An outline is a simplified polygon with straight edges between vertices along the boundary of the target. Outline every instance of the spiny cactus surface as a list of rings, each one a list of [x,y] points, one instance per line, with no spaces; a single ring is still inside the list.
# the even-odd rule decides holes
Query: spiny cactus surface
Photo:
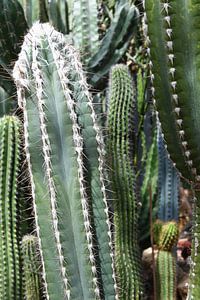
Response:
[[[19,106],[23,108],[24,118],[25,146],[30,175],[38,241],[42,265],[44,287],[47,299],[113,299],[117,298],[115,287],[115,278],[112,257],[112,244],[110,226],[104,181],[102,170],[103,166],[103,153],[101,136],[95,118],[92,102],[76,51],[66,41],[65,37],[56,31],[48,24],[35,24],[25,39],[19,59],[14,70],[14,75],[18,91]],[[90,153],[92,147],[96,147],[94,155]],[[95,195],[96,190],[99,196]]]
[[[172,253],[168,251],[160,250],[158,253],[156,264],[156,268],[157,288],[156,294],[158,300],[175,300],[176,298],[176,281],[174,281],[175,267],[175,260],[172,255]]]
[[[26,300],[39,300],[41,299],[40,294],[41,296],[40,283],[40,278],[39,274],[40,270],[40,264],[38,252],[37,247],[37,238],[33,235],[25,235],[22,240],[22,248],[23,262],[25,289],[25,294]]]
[[[138,213],[137,200],[135,192],[135,184],[136,180],[133,162],[134,144],[133,146],[134,128],[134,122],[135,98],[133,83],[127,67],[123,65],[117,65],[112,68],[110,76],[109,97],[108,128],[108,141],[110,157],[112,164],[113,175],[114,203],[115,245],[115,260],[117,276],[119,288],[120,299],[140,299],[142,291],[142,285],[140,277],[140,257],[138,245],[138,232],[137,228],[138,218]]]
[[[22,269],[20,253],[20,219],[18,196],[19,187],[18,182],[18,177],[20,166],[20,123],[18,119],[14,117],[5,117],[0,120],[0,300],[18,300],[23,299],[22,284]]]

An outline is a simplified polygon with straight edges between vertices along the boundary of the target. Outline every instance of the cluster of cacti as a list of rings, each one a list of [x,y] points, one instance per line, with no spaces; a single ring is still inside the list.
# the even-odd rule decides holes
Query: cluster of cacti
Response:
[[[198,300],[200,296],[199,221],[200,144],[199,139],[200,129],[199,80],[199,47],[200,35],[198,21],[200,8],[197,0],[186,1],[180,0],[34,0],[2,0],[0,4],[0,117],[0,154],[0,300],[24,299],[29,300],[95,300],[143,300],[146,291],[143,283],[141,255],[138,241],[150,246],[150,230],[154,237],[154,243],[158,251],[156,262],[157,300],[173,300],[176,296],[176,265],[173,250],[178,238],[178,207],[180,178],[175,166],[195,191],[196,199],[194,213],[192,262],[189,295],[189,299]],[[157,218],[152,231],[152,220],[157,209]],[[156,102],[157,117],[153,110],[152,100]],[[133,38],[135,31],[139,35]],[[144,32],[144,41],[140,40]]]

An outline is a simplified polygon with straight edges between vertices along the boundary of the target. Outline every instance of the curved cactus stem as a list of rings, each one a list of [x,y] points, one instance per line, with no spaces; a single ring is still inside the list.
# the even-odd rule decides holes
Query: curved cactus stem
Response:
[[[0,231],[1,235],[0,242],[0,298],[6,300],[19,300],[23,298],[22,285],[22,270],[20,254],[20,231],[19,220],[20,216],[19,209],[19,205],[17,196],[18,190],[18,184],[17,179],[19,171],[20,155],[20,123],[18,119],[14,117],[5,117],[0,120],[0,221]]]
[[[119,299],[140,299],[142,292],[142,285],[140,275],[140,257],[138,245],[138,229],[137,231],[138,215],[137,200],[135,192],[135,183],[136,181],[132,155],[134,153],[133,149],[134,121],[134,112],[135,108],[134,97],[135,97],[133,83],[126,66],[122,65],[116,65],[111,71],[110,77],[109,98],[108,129],[108,141],[110,157],[112,164],[112,170],[115,170],[112,179],[115,199],[114,204],[115,245],[115,261],[119,290]]]
[[[94,189],[96,183],[99,190],[96,176],[101,176],[101,165],[95,162],[93,173],[91,179],[94,183],[88,186],[86,181],[87,167],[84,150],[85,146],[90,155],[88,147],[92,145],[98,149],[98,131],[94,122],[94,114],[85,81],[82,74],[80,62],[74,49],[66,43],[66,38],[61,34],[57,32],[48,24],[42,25],[36,24],[26,38],[20,55],[14,71],[14,75],[18,89],[19,105],[23,108],[24,116],[25,146],[27,155],[32,186],[33,199],[36,222],[36,228],[39,239],[39,245],[43,268],[43,278],[46,290],[46,298],[51,299],[83,299],[88,300],[105,298],[106,299],[115,299],[115,295],[112,265],[112,260],[108,253],[111,235],[108,224],[108,212],[102,197],[104,190],[103,185],[101,196],[98,201],[103,201],[103,205],[98,203],[96,210],[100,210],[99,219],[93,211],[88,190]],[[99,226],[103,232],[99,236],[104,237],[104,242],[96,245],[95,234],[98,230],[92,230],[93,223]],[[87,131],[91,133],[91,140],[84,142],[85,136],[89,137]],[[95,161],[99,160],[95,151]],[[87,160],[94,162],[92,156]],[[101,274],[102,269],[106,272]],[[76,74],[78,70],[81,74]]]
[[[39,255],[37,249],[37,239],[35,236],[31,235],[25,235],[22,240],[22,245],[23,265],[25,281],[25,294],[26,300],[39,300],[41,299],[40,294],[41,294],[40,287],[40,275],[39,277],[40,268]]]
[[[77,49],[78,49],[82,52],[83,62],[87,62],[90,57],[97,51],[99,42],[98,27],[98,19],[97,0],[73,0],[73,22],[72,31],[73,35],[74,43]]]
[[[173,257],[171,252],[167,251],[160,250],[158,253],[156,265],[157,288],[156,294],[158,300],[175,300],[176,298],[176,282],[175,277],[176,279],[175,272],[176,274],[175,260]]]

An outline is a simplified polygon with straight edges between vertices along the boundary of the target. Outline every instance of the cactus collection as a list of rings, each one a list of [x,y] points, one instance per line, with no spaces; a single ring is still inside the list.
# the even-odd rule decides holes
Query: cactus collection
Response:
[[[178,258],[176,246],[179,239],[180,197],[179,188],[186,185],[194,193],[192,229],[192,250],[188,283],[188,299],[200,300],[200,232],[199,228],[200,210],[200,151],[199,50],[200,34],[198,20],[200,13],[200,2],[196,0],[187,1],[177,0],[89,0],[1,0],[0,8],[0,196],[0,300],[149,300],[177,300],[177,269]],[[153,295],[149,293],[142,251],[150,246],[154,260],[149,267],[154,279]]]

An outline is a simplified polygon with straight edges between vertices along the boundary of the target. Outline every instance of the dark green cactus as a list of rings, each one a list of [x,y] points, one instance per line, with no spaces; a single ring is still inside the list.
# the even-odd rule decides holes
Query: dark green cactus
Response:
[[[89,80],[92,86],[97,88],[102,85],[102,81],[105,81],[105,76],[109,73],[110,69],[114,64],[118,63],[124,54],[127,49],[131,39],[136,29],[139,13],[136,7],[127,3],[119,6],[116,11],[112,22],[105,36],[102,40],[98,50],[91,58],[88,63],[88,70]]]
[[[156,299],[159,300],[175,300],[176,298],[176,281],[174,281],[175,267],[175,260],[171,252],[162,250],[161,249],[158,253],[157,257],[156,266],[157,289],[156,293],[157,297]]]
[[[0,267],[0,300],[19,300],[23,299],[22,280],[22,268],[20,256],[20,219],[18,197],[19,186],[18,183],[18,175],[20,167],[20,123],[16,117],[5,117],[0,120],[0,194]]]
[[[200,266],[200,255],[199,242],[200,238],[199,223],[200,213],[199,209],[200,205],[199,191],[200,173],[200,126],[199,75],[200,71],[199,50],[199,32],[198,17],[200,14],[200,7],[198,1],[194,0],[190,1],[183,1],[179,0],[171,1],[149,0],[144,2],[145,6],[145,20],[147,16],[147,23],[144,22],[144,28],[148,50],[150,57],[150,70],[153,87],[152,92],[155,99],[160,121],[162,125],[162,129],[169,153],[177,168],[184,177],[191,182],[196,193],[196,204],[193,231],[193,240],[192,259],[190,281],[190,299],[199,299],[200,295],[200,286],[199,282]]]
[[[32,190],[33,204],[39,248],[41,258],[44,287],[46,298],[51,300],[66,299],[117,299],[112,252],[112,243],[104,173],[104,156],[103,141],[97,124],[92,102],[77,53],[71,45],[67,44],[64,36],[56,31],[48,24],[42,25],[36,24],[26,37],[18,61],[15,66],[13,74],[17,85],[19,105],[23,109],[25,141],[25,147]]]
[[[39,256],[37,248],[37,239],[35,236],[31,235],[25,235],[22,240],[22,245],[23,265],[25,281],[25,294],[26,300],[39,300],[41,299],[40,294],[41,296],[40,283],[40,265]]]
[[[110,156],[109,159],[112,163],[111,167],[113,171],[113,187],[115,200],[114,204],[115,244],[115,259],[116,271],[118,282],[120,299],[140,299],[142,292],[142,285],[140,275],[140,256],[138,244],[138,206],[136,194],[136,178],[133,161],[134,149],[134,122],[135,98],[133,82],[126,66],[122,65],[117,65],[112,68],[110,76],[109,97],[108,128],[108,144]]]

